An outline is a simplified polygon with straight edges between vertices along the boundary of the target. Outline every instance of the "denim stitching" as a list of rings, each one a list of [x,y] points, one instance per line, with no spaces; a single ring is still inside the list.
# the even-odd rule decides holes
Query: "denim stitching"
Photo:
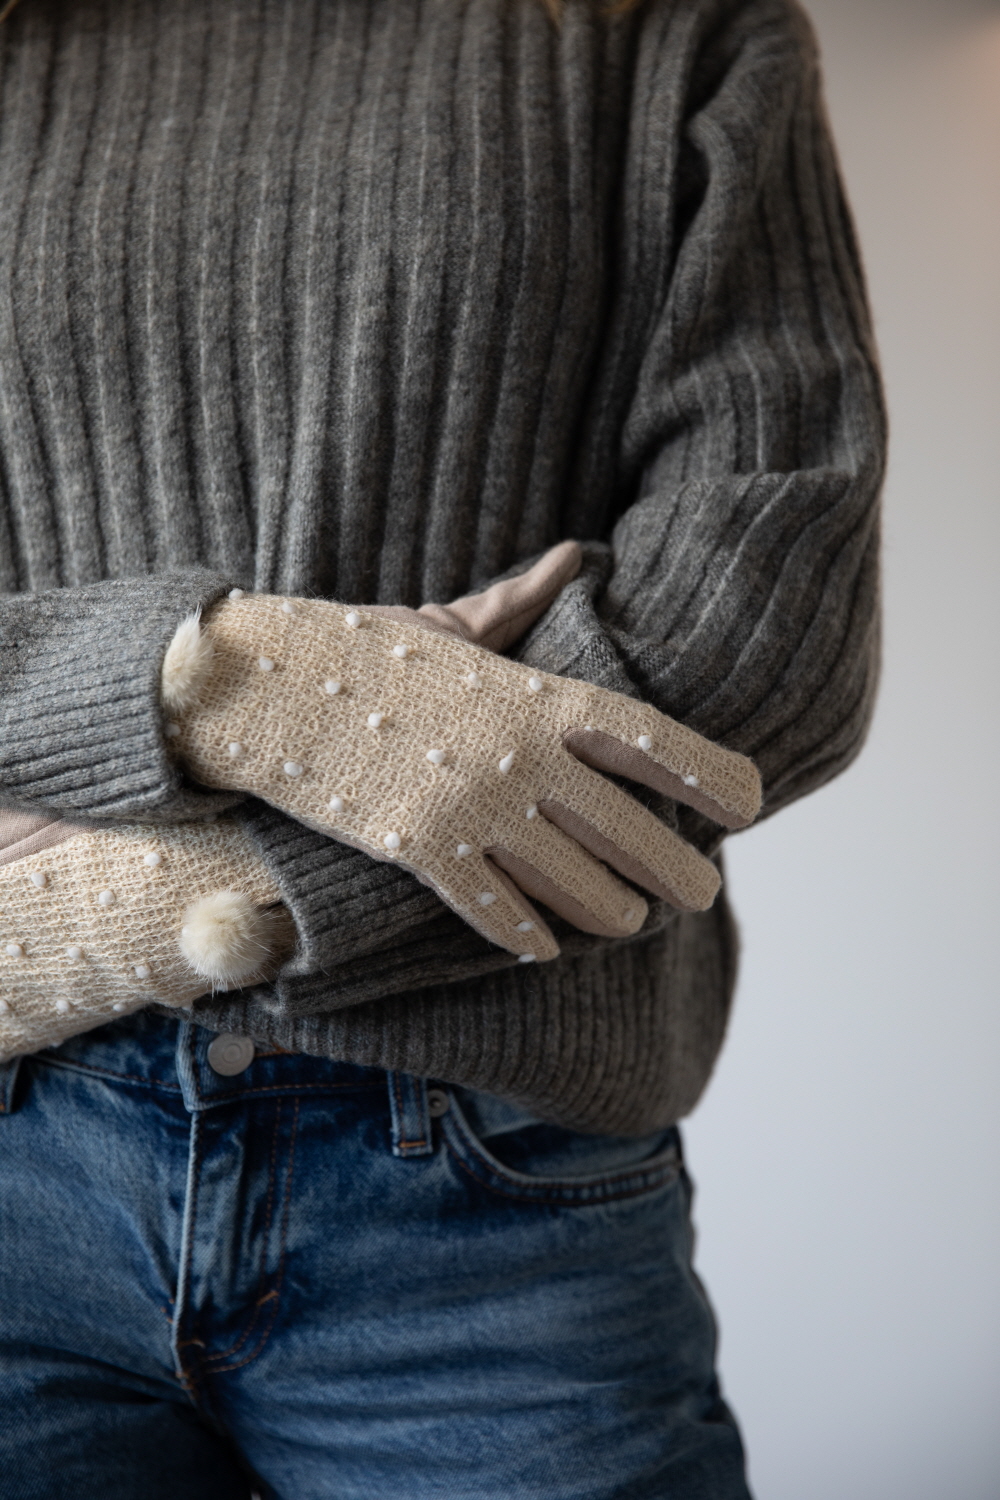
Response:
[[[214,1420],[212,1397],[204,1378],[204,1355],[197,1356],[189,1366],[182,1351],[191,1348],[205,1349],[206,1345],[203,1339],[192,1336],[183,1340],[178,1337],[177,1352],[181,1363],[180,1382],[196,1409],[202,1409]],[[200,1112],[194,1111],[192,1118],[192,1127],[195,1132],[196,1145],[192,1189],[192,1229],[196,1226],[205,1148],[205,1132],[200,1119]],[[191,1266],[193,1262],[195,1235],[192,1231],[183,1270],[183,1283],[187,1290],[188,1307],[178,1307],[178,1334],[183,1330],[185,1323],[189,1324],[193,1332],[200,1327],[190,1302],[191,1284]],[[198,1075],[194,1068],[195,1039],[193,1029],[189,1039],[190,1056],[195,1079]]]
[[[193,1365],[189,1367],[182,1351],[192,1346],[205,1347],[203,1340],[193,1338],[177,1339],[177,1351],[180,1362],[180,1381],[194,1405],[205,1404],[200,1401],[200,1377]],[[188,1242],[186,1257],[178,1280],[187,1288],[188,1306],[179,1305],[177,1309],[177,1334],[184,1332],[188,1323],[195,1329],[198,1325],[192,1313],[190,1304],[191,1278],[195,1236],[193,1231]],[[192,1228],[196,1222],[203,1157],[203,1143],[204,1131],[200,1127],[200,1121],[196,1118],[191,1122],[195,1132],[196,1142],[192,1190]]]
[[[520,1191],[498,1185],[501,1180],[493,1167],[477,1154],[471,1146],[465,1145],[468,1152],[490,1175],[490,1180],[480,1174],[458,1151],[446,1133],[444,1142],[460,1167],[478,1183],[489,1190],[507,1198],[522,1202],[586,1207],[640,1196],[661,1186],[679,1175],[679,1164],[676,1160],[645,1173],[635,1187],[616,1190],[609,1184],[606,1188],[598,1181],[585,1189],[566,1186],[539,1187],[536,1192]],[[633,1180],[633,1174],[627,1174]]]
[[[217,1375],[241,1368],[249,1363],[261,1353],[272,1333],[277,1319],[285,1261],[288,1228],[290,1216],[290,1202],[298,1124],[301,1102],[297,1097],[290,1136],[289,1157],[282,1215],[282,1228],[279,1253],[279,1260],[274,1289],[261,1300],[260,1305],[269,1300],[273,1303],[270,1321],[257,1346],[241,1360],[210,1372]]]
[[[400,1076],[397,1071],[393,1071],[393,1087],[396,1099],[400,1121],[405,1120],[405,1113],[402,1100],[399,1080]],[[427,1135],[422,1135],[419,1139],[413,1140],[400,1138],[397,1143],[399,1149],[404,1149],[424,1146],[428,1144]]]
[[[310,1084],[290,1082],[286,1084],[262,1085],[243,1088],[229,1093],[221,1091],[217,1094],[202,1092],[196,1080],[197,1098],[199,1102],[208,1102],[233,1100],[259,1093],[329,1091],[370,1090],[382,1087],[374,1083],[324,1083]],[[180,1086],[144,1076],[127,1074],[61,1059],[35,1057],[31,1058],[46,1066],[124,1081],[133,1081],[150,1088],[159,1088],[178,1094],[183,1092]],[[424,1144],[425,1142],[409,1142],[406,1144]]]
[[[254,1305],[253,1315],[239,1339],[227,1349],[205,1356],[206,1369],[219,1360],[225,1359],[236,1353],[250,1336],[257,1322],[263,1302],[267,1300],[262,1294],[267,1281],[267,1255],[271,1226],[281,1114],[281,1101],[277,1102],[270,1158],[269,1181],[258,1286],[258,1295]]]
[[[242,1098],[252,1094],[282,1092],[299,1094],[312,1091],[322,1090],[326,1091],[333,1090],[367,1089],[380,1088],[380,1085],[368,1084],[361,1085],[349,1084],[301,1084],[294,1081],[286,1084],[263,1085],[244,1088],[231,1093],[203,1094],[199,1095],[199,1100],[210,1101],[236,1099]]]
[[[76,1071],[94,1076],[136,1082],[150,1088],[159,1088],[180,1094],[182,1090],[180,1086],[146,1076],[121,1073],[109,1068],[101,1068],[91,1065],[69,1061],[65,1059],[44,1057],[38,1054],[32,1054],[32,1061],[66,1071]]]

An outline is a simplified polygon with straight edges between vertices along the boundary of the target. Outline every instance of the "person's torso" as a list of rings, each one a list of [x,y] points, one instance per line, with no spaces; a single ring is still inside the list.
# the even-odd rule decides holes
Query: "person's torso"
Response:
[[[411,604],[450,597],[565,534],[601,535],[615,504],[615,449],[649,306],[634,306],[617,211],[637,128],[628,118],[640,19],[605,26],[574,2],[557,30],[538,0],[164,0],[79,4],[72,0],[23,0],[0,35],[0,529],[0,589],[35,589],[206,563],[265,589]],[[669,214],[652,224],[643,254],[668,260]],[[663,159],[664,207],[673,154],[666,117],[650,138]],[[658,279],[642,276],[643,300]]]

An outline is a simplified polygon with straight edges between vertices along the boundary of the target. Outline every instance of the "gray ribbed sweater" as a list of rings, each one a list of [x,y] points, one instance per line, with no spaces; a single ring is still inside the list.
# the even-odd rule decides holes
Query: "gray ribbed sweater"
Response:
[[[611,23],[571,0],[560,28],[531,0],[23,0],[0,33],[0,795],[10,803],[92,817],[169,820],[211,812],[221,801],[182,783],[164,744],[156,688],[161,655],[180,617],[233,585],[383,604],[447,600],[572,535],[587,542],[588,565],[521,647],[524,661],[636,695],[759,762],[770,812],[832,777],[857,752],[869,715],[876,670],[876,502],[883,456],[883,420],[858,260],[820,107],[812,36],[790,0],[655,0]],[[256,803],[240,808],[296,917],[301,947],[276,985],[198,1007],[198,1019],[296,1049],[453,1080],[507,1095],[580,1128],[637,1133],[682,1115],[696,1102],[722,1039],[734,973],[734,939],[726,905],[689,917],[658,907],[637,939],[608,943],[561,928],[563,958],[528,971],[483,941],[405,872],[323,839]],[[684,810],[680,826],[708,849],[716,830]]]

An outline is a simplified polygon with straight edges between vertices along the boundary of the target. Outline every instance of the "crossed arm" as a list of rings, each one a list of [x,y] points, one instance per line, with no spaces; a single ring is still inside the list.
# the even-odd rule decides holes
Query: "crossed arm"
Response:
[[[609,351],[583,423],[578,469],[563,510],[561,533],[584,538],[584,564],[520,641],[505,643],[517,661],[539,673],[596,685],[652,706],[714,742],[752,757],[763,776],[765,815],[834,776],[856,753],[868,722],[877,674],[877,500],[884,450],[884,425],[860,270],[823,118],[810,39],[785,6],[743,6],[707,51],[681,140],[683,200],[666,208],[677,220],[655,308],[636,308],[624,277],[610,322]],[[276,979],[276,1004],[299,1014],[376,998],[518,962],[517,955],[486,941],[399,862],[382,862],[257,800],[192,784],[163,732],[158,671],[180,619],[223,600],[233,580],[190,572],[0,599],[0,792],[12,806],[62,816],[172,824],[231,809],[295,920],[299,943]],[[659,205],[664,163],[650,155],[628,179],[622,235]],[[696,808],[680,808],[677,829],[703,853],[717,843],[720,826]],[[617,252],[624,265],[644,247],[623,242]]]

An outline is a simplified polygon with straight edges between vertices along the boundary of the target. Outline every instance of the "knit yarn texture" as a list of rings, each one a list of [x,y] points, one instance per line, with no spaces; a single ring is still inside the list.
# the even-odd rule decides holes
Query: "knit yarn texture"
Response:
[[[572,755],[566,741],[581,734],[583,745],[649,780],[698,799],[732,827],[750,823],[759,808],[759,781],[751,761],[712,744],[644,703],[578,681],[543,675],[439,631],[317,601],[247,596],[215,606],[200,638],[212,648],[211,667],[196,704],[178,718],[175,747],[197,782],[249,791],[315,829],[413,871],[486,939],[528,961],[553,959],[560,949],[542,919],[500,870],[515,876],[522,865],[528,894],[549,892],[556,911],[565,903],[584,931],[612,937],[636,933],[647,916],[647,904],[568,834],[577,824],[584,844],[590,837],[610,863],[681,910],[701,911],[712,905],[720,880],[713,864],[609,780]]]
[[[328,839],[257,801],[199,787],[180,773],[158,711],[159,665],[182,617],[240,588],[362,605],[445,603],[575,536],[587,563],[515,653],[527,667],[624,693],[757,762],[768,814],[834,776],[857,752],[869,718],[877,669],[877,507],[885,433],[861,273],[823,117],[812,34],[792,0],[649,0],[627,16],[602,20],[588,0],[569,0],[559,28],[534,0],[25,0],[0,29],[0,802],[89,819],[171,824],[232,806],[296,921],[300,945],[276,982],[196,1004],[198,1019],[276,1045],[470,1084],[582,1129],[644,1133],[687,1112],[702,1091],[724,1033],[734,974],[734,931],[722,897],[706,912],[678,914],[656,899],[640,933],[610,939],[552,924],[563,951],[553,963],[528,965],[476,933],[405,869]],[[717,849],[718,826],[660,796],[652,805],[705,853]]]
[[[0,864],[0,909],[5,927],[0,948],[0,1059],[48,1046],[153,1003],[187,1007],[204,992],[205,983],[185,962],[177,941],[187,909],[196,901],[222,890],[237,890],[264,908],[280,901],[279,893],[239,825],[223,819],[214,824],[190,823],[173,827],[135,825],[74,831],[72,823],[61,823],[62,841]]]

